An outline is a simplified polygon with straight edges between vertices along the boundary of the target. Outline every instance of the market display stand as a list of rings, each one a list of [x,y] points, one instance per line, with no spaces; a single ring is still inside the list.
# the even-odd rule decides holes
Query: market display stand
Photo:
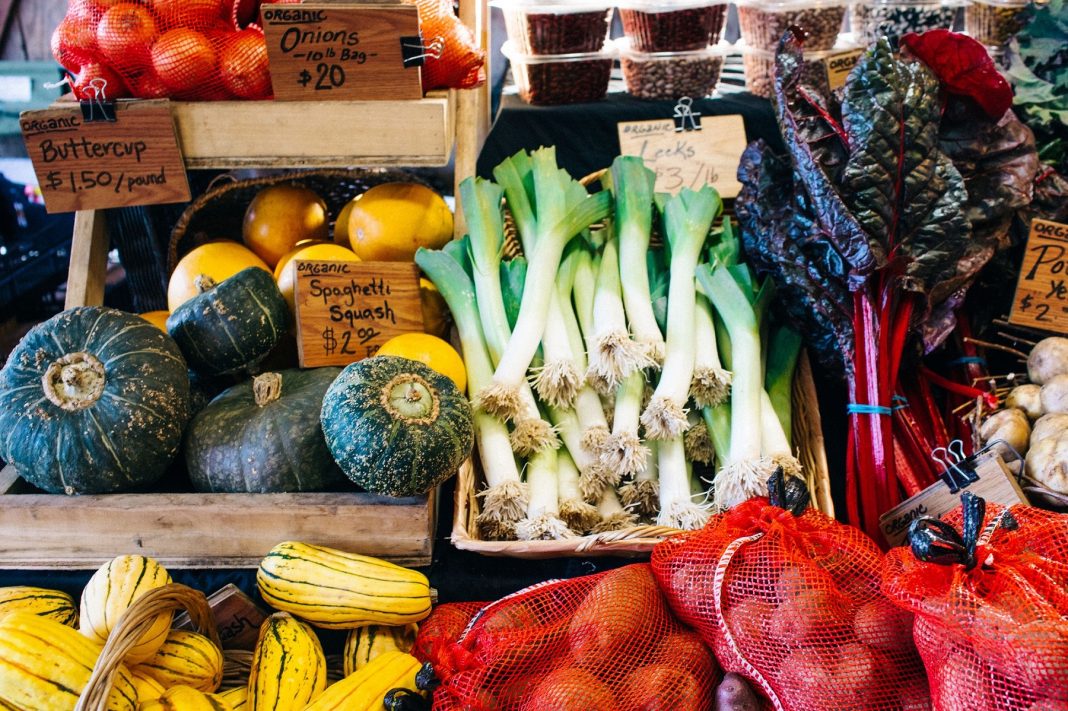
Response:
[[[437,495],[394,499],[357,492],[276,494],[143,493],[69,497],[38,493],[19,479],[11,466],[0,470],[0,568],[35,569],[94,568],[120,552],[147,554],[173,568],[254,568],[266,551],[280,540],[300,540],[379,557],[410,567],[430,564],[437,513]],[[376,167],[426,167],[447,165],[455,149],[457,176],[473,175],[479,149],[488,127],[488,90],[431,92],[424,99],[408,101],[298,102],[172,102],[172,111],[186,166],[190,169]],[[108,242],[103,211],[79,211],[75,218],[65,307],[103,304]],[[486,46],[487,10],[484,0],[464,0],[460,14]]]

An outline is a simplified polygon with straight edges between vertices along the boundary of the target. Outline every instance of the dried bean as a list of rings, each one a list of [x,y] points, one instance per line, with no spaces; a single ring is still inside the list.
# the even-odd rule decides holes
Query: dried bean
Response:
[[[965,8],[965,31],[982,44],[997,46],[1007,44],[1023,26],[1022,15],[1025,6],[1008,6],[974,1]]]
[[[552,105],[591,102],[602,99],[607,92],[613,61],[609,58],[557,62],[521,63],[513,61],[512,65],[521,98],[528,103],[536,105]]]
[[[567,13],[550,13],[528,12],[522,9],[506,9],[506,25],[508,36],[523,54],[536,55],[594,52],[601,50],[608,35],[610,10]]]
[[[795,25],[803,29],[807,34],[805,41],[806,48],[816,51],[831,49],[836,42],[845,16],[846,6],[831,6],[773,11],[750,5],[738,5],[739,24],[742,37],[748,46],[774,52],[785,30]]]
[[[719,56],[685,56],[673,58],[641,58],[623,54],[621,65],[628,92],[637,98],[646,99],[676,99],[684,96],[703,97],[712,93],[719,78],[724,59]]]
[[[643,52],[657,52],[701,49],[709,44],[714,44],[719,41],[725,21],[727,4],[720,4],[670,11],[644,11],[620,7],[620,14],[624,32],[635,50]]]
[[[859,3],[853,6],[852,25],[855,32],[868,44],[882,37],[897,37],[910,32],[921,33],[931,29],[952,29],[957,15],[958,7],[939,3],[923,4],[906,3],[900,4],[869,4]]]
[[[747,51],[743,53],[743,61],[746,89],[755,95],[770,99],[774,93],[775,56],[772,52]],[[801,82],[825,92],[829,89],[825,53],[821,52],[814,59],[806,59],[803,63],[801,69]]]

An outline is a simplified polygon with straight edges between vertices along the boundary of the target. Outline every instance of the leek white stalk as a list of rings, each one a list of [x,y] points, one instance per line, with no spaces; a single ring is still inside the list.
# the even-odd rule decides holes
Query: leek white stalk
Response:
[[[671,252],[666,349],[662,371],[652,398],[642,415],[641,421],[649,438],[663,440],[680,438],[688,426],[685,406],[688,398],[695,361],[695,345],[694,334],[696,303],[696,287],[694,276],[701,250],[712,224],[722,207],[718,194],[708,185],[698,192],[685,189],[678,195],[668,199],[665,204],[665,229]],[[661,471],[661,488],[665,486],[665,473]]]
[[[591,503],[596,502],[602,488],[606,485],[614,486],[619,483],[620,473],[609,470],[602,465],[598,455],[584,445],[584,433],[575,411],[567,408],[557,408],[549,406],[549,415],[569,453],[580,471],[580,490],[584,499]]]
[[[714,321],[711,305],[705,297],[697,293],[694,334],[695,344],[695,362],[690,387],[690,396],[699,408],[713,407],[725,401],[729,397],[731,378],[731,373],[724,369],[720,361]]]
[[[709,519],[709,508],[707,504],[694,502],[691,491],[690,471],[687,464],[683,439],[681,435],[674,438],[657,442],[659,485],[659,498],[660,508],[657,520],[659,525],[688,530],[692,530],[702,527]]]
[[[509,444],[509,435],[505,424],[476,408],[474,419],[480,459],[487,486],[479,495],[483,500],[477,524],[484,538],[507,539],[514,537],[516,523],[526,514],[527,494]],[[471,279],[460,263],[446,250],[436,251],[419,249],[415,258],[416,263],[434,284],[450,309],[459,334],[467,374],[469,394],[473,398],[491,382],[493,370],[485,343]],[[467,246],[461,241],[456,248],[462,249]]]
[[[554,449],[545,449],[528,459],[526,472],[529,500],[525,517],[515,524],[516,537],[520,540],[560,539],[574,537],[573,533],[565,522],[559,517],[557,453]]]
[[[570,343],[559,297],[554,289],[550,297],[549,315],[542,338],[543,364],[534,371],[534,386],[541,399],[547,403],[559,407],[569,407],[573,405],[578,390],[584,379],[584,373],[578,370]]]
[[[590,378],[610,390],[615,390],[623,379],[640,369],[652,366],[653,362],[642,345],[631,339],[627,327],[621,292],[617,242],[610,237],[604,246],[595,286],[593,310],[593,322],[594,334],[588,357]]]
[[[613,486],[606,485],[600,493],[597,507],[601,518],[600,522],[593,528],[593,533],[602,533],[624,529],[637,523],[637,517],[632,513],[624,509]]]
[[[684,436],[684,444],[687,459],[692,462],[699,462],[703,464],[711,464],[715,457],[715,449],[707,427],[699,414],[692,411],[687,415],[690,424]]]
[[[579,486],[580,473],[577,466],[567,450],[562,447],[557,453],[557,462],[559,513],[561,519],[575,532],[581,534],[591,530],[600,520],[600,515],[597,508],[586,502],[582,497]]]
[[[654,316],[646,260],[651,234],[653,197],[655,173],[646,167],[640,157],[620,156],[615,159],[611,168],[611,180],[615,198],[615,222],[619,237],[619,270],[622,286],[622,298],[633,339],[640,344],[657,367],[664,361],[665,341]]]
[[[649,441],[646,447],[646,461],[644,467],[635,475],[633,481],[619,488],[619,495],[625,507],[644,518],[649,518],[655,516],[659,509],[659,489],[657,459],[657,445],[656,441]]]
[[[771,399],[767,392],[761,389],[762,455],[771,459],[777,467],[781,467],[787,476],[802,476],[802,468],[799,461],[794,455],[784,429],[777,415]]]
[[[608,469],[619,471],[624,475],[636,475],[645,468],[648,455],[648,448],[639,437],[639,423],[646,383],[644,374],[640,371],[636,371],[625,378],[620,384],[616,394],[611,437],[607,440],[601,454],[601,461]]]

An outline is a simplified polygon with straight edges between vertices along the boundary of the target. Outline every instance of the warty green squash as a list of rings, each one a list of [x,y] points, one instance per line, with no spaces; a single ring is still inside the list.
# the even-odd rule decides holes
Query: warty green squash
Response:
[[[329,388],[322,404],[321,421],[327,445],[340,467],[351,480],[369,492],[393,496],[411,496],[425,493],[455,473],[473,448],[474,428],[470,404],[452,381],[419,362],[392,356],[377,356],[348,365]]]
[[[214,375],[238,371],[254,364],[269,353],[289,327],[289,310],[270,273],[255,267],[250,267],[217,284],[206,277],[199,277],[197,286],[201,293],[178,307],[167,320],[167,332],[173,337],[192,368],[199,373]]]
[[[306,370],[291,369],[275,373],[264,373],[224,391],[194,417],[188,429],[185,452],[189,474],[195,490],[207,492],[250,493],[280,493],[324,490],[340,484],[350,485],[327,449],[320,425],[319,414],[325,393],[342,369],[330,367]]]
[[[28,482],[50,493],[98,494],[138,488],[158,480],[178,451],[189,410],[189,382],[185,361],[174,341],[152,324],[135,315],[104,307],[83,307],[67,310],[31,329],[11,354],[0,374],[0,455]]]

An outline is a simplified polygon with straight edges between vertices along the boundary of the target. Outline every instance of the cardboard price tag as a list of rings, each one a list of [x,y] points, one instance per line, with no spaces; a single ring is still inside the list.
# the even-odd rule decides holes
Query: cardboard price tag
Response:
[[[266,38],[274,97],[278,100],[317,100],[422,99],[420,68],[424,51],[419,33],[417,8],[413,5],[387,4],[355,5],[334,4],[262,5],[261,16]]]
[[[856,65],[865,50],[859,48],[836,53],[826,57],[824,61],[827,74],[828,86],[832,91],[844,86],[849,74]]]
[[[85,121],[79,104],[25,112],[20,115],[20,127],[49,213],[140,205],[182,202],[190,200],[189,186],[168,100],[141,101],[120,99],[115,105],[115,121]]]
[[[709,183],[725,198],[737,197],[741,187],[736,176],[739,160],[747,144],[744,124],[741,115],[699,116],[700,130],[678,130],[674,119],[622,122],[617,125],[621,154],[642,157],[646,165],[656,173],[655,191],[676,194],[684,188],[697,189]]]
[[[399,334],[424,331],[424,325],[418,271],[414,264],[395,262],[335,262],[298,260],[295,264],[296,273],[295,294],[298,349],[301,367],[345,365],[374,355],[384,342]]]
[[[1021,326],[1059,333],[1068,333],[1068,254],[1068,225],[1035,218],[1032,222],[1008,322]]]
[[[224,649],[233,649],[253,651],[258,640],[259,629],[267,617],[266,613],[238,588],[233,584],[228,584],[208,597],[207,601],[214,615],[220,640]],[[187,612],[183,613],[175,619],[174,626],[179,629],[195,630]]]

